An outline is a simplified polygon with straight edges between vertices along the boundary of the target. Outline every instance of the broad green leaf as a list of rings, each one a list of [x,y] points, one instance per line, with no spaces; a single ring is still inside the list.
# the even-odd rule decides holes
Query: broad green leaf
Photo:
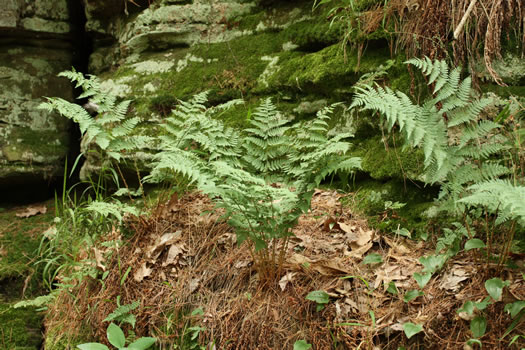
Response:
[[[475,302],[474,305],[477,309],[481,311],[485,309],[486,309],[487,306],[491,304],[491,298],[487,296],[483,301],[479,302]]]
[[[415,324],[411,322],[408,322],[403,325],[404,332],[408,339],[409,339],[416,334],[422,331],[423,330],[423,326],[421,325]]]
[[[294,343],[294,345],[293,350],[307,350],[311,348],[312,346],[312,345],[308,343],[304,340],[299,340]]]
[[[381,255],[376,253],[371,253],[364,258],[362,262],[364,264],[372,264],[384,262]]]
[[[148,337],[142,337],[137,340],[130,344],[129,343],[128,349],[133,350],[143,350],[147,349],[153,345],[156,341],[157,340],[156,338]]]
[[[422,291],[418,290],[411,290],[407,292],[406,292],[403,299],[407,303],[416,298],[425,294]]]
[[[471,321],[470,325],[470,329],[472,333],[475,338],[480,338],[485,334],[487,323],[485,317],[481,316],[477,316]]]
[[[85,344],[77,345],[77,348],[83,350],[109,350],[109,348],[105,345],[97,343],[87,343]]]
[[[424,288],[430,280],[432,276],[432,274],[431,272],[428,272],[424,273],[415,273],[413,274],[413,278],[415,279],[418,284],[420,288]]]
[[[521,300],[510,304],[506,304],[504,310],[510,314],[513,319],[521,310],[525,308],[525,301]]]
[[[504,287],[509,284],[507,282],[503,282],[501,279],[497,278],[493,278],[491,279],[486,281],[485,283],[485,287],[488,293],[492,298],[492,299],[496,301],[500,301],[501,299],[502,291]]]
[[[472,315],[474,311],[474,307],[475,307],[473,302],[469,300],[470,301],[465,302],[462,308],[458,309],[457,312],[457,313],[464,312],[469,315]]]
[[[108,327],[107,330],[107,338],[110,343],[114,346],[118,348],[123,348],[125,345],[125,336],[121,328],[112,322]]]
[[[474,238],[475,239],[471,239],[466,242],[465,245],[464,249],[467,251],[473,249],[485,248],[486,246],[484,242],[482,240]]]
[[[433,273],[442,268],[445,263],[447,259],[447,257],[444,253],[439,255],[433,255],[426,257],[421,257],[419,260],[424,267],[425,268],[421,271],[424,273],[429,272]]]
[[[327,304],[329,301],[329,295],[324,291],[320,290],[316,290],[309,293],[306,297],[307,300],[313,301],[317,303],[318,304]]]

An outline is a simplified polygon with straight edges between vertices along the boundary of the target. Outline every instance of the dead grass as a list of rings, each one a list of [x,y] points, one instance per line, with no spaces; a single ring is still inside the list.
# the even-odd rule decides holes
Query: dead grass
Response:
[[[107,323],[102,321],[116,308],[115,301],[119,295],[123,305],[139,300],[141,306],[133,312],[137,316],[136,335],[153,334],[158,337],[161,349],[172,349],[173,344],[182,344],[190,326],[206,327],[199,335],[199,343],[215,349],[290,349],[296,340],[305,339],[316,349],[373,349],[375,345],[383,349],[397,349],[399,345],[412,349],[461,349],[470,337],[469,322],[460,318],[456,312],[466,300],[482,300],[486,295],[483,283],[491,273],[484,265],[474,263],[472,254],[459,255],[450,261],[442,272],[434,276],[424,290],[425,294],[408,303],[402,300],[404,292],[418,287],[411,275],[421,269],[418,258],[432,253],[421,243],[380,234],[369,229],[365,221],[352,215],[339,201],[341,195],[335,192],[315,191],[310,214],[301,218],[290,246],[284,272],[279,281],[261,286],[246,244],[237,247],[232,229],[218,220],[218,214],[209,212],[213,206],[207,198],[198,194],[188,195],[179,200],[175,197],[157,209],[154,215],[136,220],[130,225],[135,233],[130,241],[119,248],[112,258],[97,263],[110,271],[104,283],[89,279],[61,294],[48,314],[47,330],[61,326],[71,337],[71,330],[91,329],[100,342],[104,340]],[[482,340],[485,348],[506,349],[510,337],[500,340],[511,320],[503,310],[503,302],[488,307],[488,332]],[[505,270],[502,277],[513,281],[505,297],[507,301],[525,299],[525,283],[516,271]],[[313,290],[325,290],[332,298],[323,311],[317,312],[315,303],[304,298]],[[408,341],[402,331],[402,324],[408,321],[424,325],[424,332]],[[383,263],[372,266],[360,264],[362,257],[371,252],[382,254]],[[385,291],[392,280],[401,293],[395,295]],[[523,334],[525,328],[522,322],[515,332]],[[123,283],[123,277],[129,266],[131,271]],[[201,309],[203,313],[191,314],[194,309]],[[363,326],[349,326],[344,323],[358,323]],[[112,239],[120,234],[114,230]],[[372,323],[371,312],[376,319]]]

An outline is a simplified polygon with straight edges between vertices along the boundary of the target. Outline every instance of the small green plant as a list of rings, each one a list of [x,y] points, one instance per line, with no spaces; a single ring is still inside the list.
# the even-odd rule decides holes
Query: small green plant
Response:
[[[500,253],[500,265],[505,262],[516,232],[525,227],[525,180],[523,176],[523,150],[519,130],[515,130],[509,135],[505,135],[503,126],[497,120],[506,120],[508,113],[493,120],[482,117],[482,112],[495,101],[490,97],[474,98],[476,92],[472,89],[470,76],[461,81],[461,68],[450,69],[445,61],[434,61],[426,59],[412,59],[406,62],[418,68],[428,79],[427,83],[431,90],[431,96],[421,105],[414,104],[406,94],[386,87],[375,86],[368,82],[357,86],[352,106],[379,113],[388,131],[399,131],[407,146],[423,149],[425,171],[422,175],[427,183],[441,185],[437,202],[439,210],[462,219],[463,224],[454,224],[454,228],[444,230],[444,235],[438,239],[437,254],[446,249],[445,256],[453,256],[460,250],[463,239],[474,239],[478,227],[485,230],[487,246],[487,262],[491,259],[494,235],[496,229],[506,236],[504,248]]]
[[[126,349],[133,350],[142,350],[150,348],[156,341],[156,338],[148,337],[142,337],[134,341],[126,346],[126,338],[124,333],[120,327],[113,323],[111,323],[107,329],[107,338],[110,344],[114,346],[117,349],[122,350]],[[110,350],[106,345],[99,343],[86,343],[77,346],[78,349],[85,350]]]
[[[120,295],[117,299],[117,308],[102,321],[109,322],[114,321],[122,323],[126,323],[130,324],[132,328],[135,328],[136,318],[131,312],[136,309],[140,304],[139,300],[132,303],[124,305],[120,305]]]
[[[144,179],[151,182],[171,181],[181,175],[187,178],[188,182],[214,199],[218,208],[224,209],[229,224],[235,228],[238,243],[249,242],[254,262],[262,280],[269,280],[278,277],[287,249],[292,227],[296,225],[299,216],[309,209],[311,197],[315,188],[326,176],[339,170],[352,171],[360,166],[360,159],[344,156],[350,145],[345,139],[352,135],[342,133],[332,138],[327,137],[329,115],[333,109],[328,108],[318,113],[317,120],[292,126],[280,116],[271,102],[267,100],[254,112],[251,127],[244,133],[228,128],[212,117],[216,110],[204,107],[207,97],[204,93],[195,96],[191,101],[181,103],[166,120],[164,127],[167,133],[157,139],[161,151],[155,157],[151,174]]]
[[[299,340],[294,343],[294,345],[293,350],[307,350],[311,348],[312,346],[312,345],[308,343],[304,340]]]
[[[307,300],[314,301],[316,304],[316,311],[320,311],[324,309],[324,308],[329,302],[329,295],[324,291],[320,290],[316,290],[309,293],[306,297]]]

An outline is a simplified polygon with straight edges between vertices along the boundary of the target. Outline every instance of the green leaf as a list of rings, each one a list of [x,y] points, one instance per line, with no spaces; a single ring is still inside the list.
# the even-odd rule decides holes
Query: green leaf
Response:
[[[118,348],[123,348],[125,345],[125,336],[121,328],[112,322],[108,327],[107,330],[107,338],[110,343],[114,346]]]
[[[77,348],[83,350],[109,350],[109,348],[105,345],[98,343],[84,343],[86,344],[77,345]]]
[[[418,284],[420,288],[424,288],[430,280],[432,276],[432,274],[431,272],[428,272],[424,273],[415,273],[413,274],[413,278],[415,279]]]
[[[397,295],[399,292],[394,282],[392,281],[391,281],[388,286],[387,290],[386,291],[394,295]]]
[[[404,332],[407,338],[409,339],[416,334],[422,331],[423,330],[423,326],[421,325],[415,324],[411,322],[408,322],[403,325]]]
[[[473,302],[469,300],[470,301],[465,302],[462,308],[458,309],[457,312],[457,313],[464,312],[469,315],[472,315],[474,311],[474,308],[475,306]]]
[[[156,338],[148,337],[142,337],[137,340],[130,344],[129,343],[128,349],[133,350],[142,350],[147,349],[153,345],[156,341],[157,340]]]
[[[471,346],[471,345],[475,344],[479,345],[480,348],[482,348],[482,342],[480,340],[476,339],[469,339],[466,343],[466,344]]]
[[[383,261],[381,254],[373,253],[368,255],[363,259],[362,264],[371,264],[382,263]]]
[[[304,340],[299,340],[294,343],[294,345],[293,350],[307,350],[311,348],[312,346],[312,345],[308,343]]]
[[[407,292],[406,292],[404,296],[403,300],[407,303],[416,298],[425,294],[422,291],[418,290],[411,290]]]
[[[423,271],[422,272],[424,273],[429,272],[433,273],[442,268],[445,263],[447,259],[447,257],[444,253],[439,255],[433,255],[426,257],[421,257],[419,260],[424,267]]]
[[[327,304],[329,301],[329,295],[324,291],[320,290],[316,290],[309,293],[306,297],[307,300],[313,301],[317,303],[318,304]]]
[[[475,302],[474,305],[477,309],[481,311],[485,309],[490,303],[491,298],[490,297],[486,297],[483,301],[479,302]]]
[[[513,319],[521,310],[525,308],[525,301],[521,300],[510,304],[506,304],[504,310],[510,314]]]
[[[486,246],[484,242],[482,240],[474,238],[469,240],[465,243],[465,248],[464,246],[465,251],[467,251],[473,249],[485,248]]]
[[[501,279],[497,278],[493,278],[491,279],[486,281],[485,283],[485,287],[488,293],[492,298],[492,299],[496,301],[500,301],[501,299],[502,291],[505,286],[508,285],[508,282],[503,282]]]
[[[487,323],[485,317],[481,316],[477,316],[471,321],[470,325],[470,329],[472,333],[475,338],[480,338],[485,334]]]

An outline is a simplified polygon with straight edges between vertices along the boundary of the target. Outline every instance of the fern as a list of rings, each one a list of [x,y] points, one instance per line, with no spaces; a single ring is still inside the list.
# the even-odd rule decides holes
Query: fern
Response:
[[[286,162],[286,153],[290,141],[285,133],[291,128],[285,125],[289,122],[280,115],[269,98],[260,105],[252,115],[251,127],[245,130],[246,135],[243,139],[243,146],[245,153],[243,160],[249,168],[266,176],[280,172]]]
[[[76,84],[76,88],[82,88],[83,92],[78,98],[89,98],[91,103],[97,106],[97,117],[93,118],[83,107],[60,98],[47,98],[47,102],[42,103],[39,107],[51,111],[55,111],[79,124],[80,129],[84,139],[85,144],[95,143],[102,151],[104,155],[118,161],[122,159],[123,152],[128,152],[146,147],[151,147],[151,138],[133,136],[134,131],[141,120],[137,117],[130,118],[126,117],[131,101],[127,100],[118,102],[115,96],[102,92],[98,77],[92,76],[86,76],[73,70],[60,73],[59,76],[67,77]]]
[[[407,95],[384,88],[367,84],[358,87],[352,106],[377,112],[386,119],[387,128],[391,130],[397,124],[407,144],[413,147],[421,147],[425,156],[425,166],[424,179],[429,183],[439,183],[441,187],[439,198],[441,209],[456,213],[465,213],[469,207],[481,207],[491,213],[499,214],[496,224],[509,220],[514,220],[523,225],[523,187],[511,184],[506,178],[513,173],[501,160],[509,148],[509,140],[497,131],[503,126],[493,121],[482,119],[479,114],[494,101],[490,98],[474,98],[470,77],[460,80],[460,67],[450,70],[444,61],[432,61],[428,58],[412,59],[407,62],[420,69],[427,78],[430,86],[434,85],[433,96],[421,105],[414,104]]]
[[[130,312],[139,307],[140,303],[139,301],[134,301],[133,303],[119,306],[110,314],[102,322],[110,322],[115,321],[123,323],[129,323],[133,328],[135,327],[136,319],[134,315]]]

